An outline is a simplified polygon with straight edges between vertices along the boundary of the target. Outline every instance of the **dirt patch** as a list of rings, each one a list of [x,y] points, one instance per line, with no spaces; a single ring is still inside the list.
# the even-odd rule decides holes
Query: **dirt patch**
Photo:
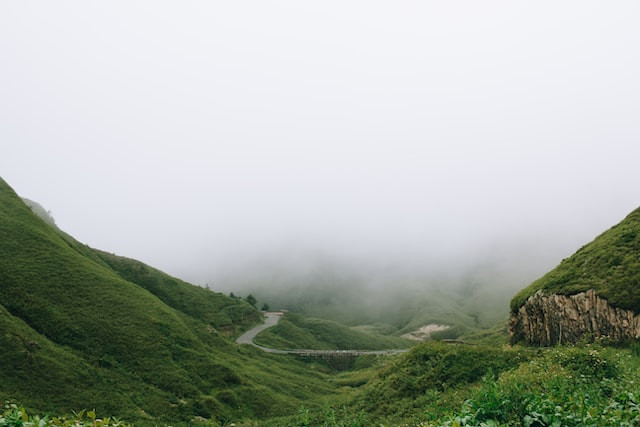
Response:
[[[450,328],[450,325],[434,324],[429,324],[423,326],[417,330],[402,335],[402,338],[419,341],[425,341],[430,339],[432,333],[446,330]]]

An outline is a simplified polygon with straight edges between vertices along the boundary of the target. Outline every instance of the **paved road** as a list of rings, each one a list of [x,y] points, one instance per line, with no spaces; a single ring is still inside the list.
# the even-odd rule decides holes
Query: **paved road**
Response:
[[[268,328],[274,326],[280,321],[281,315],[269,313],[267,312],[265,322],[261,325],[259,325],[247,331],[242,335],[236,339],[236,343],[241,344],[253,344],[253,340],[259,333]]]
[[[236,339],[236,343],[241,344],[249,344],[259,348],[265,352],[277,354],[292,354],[306,356],[339,355],[390,355],[404,353],[409,349],[389,350],[380,350],[376,351],[370,350],[322,350],[300,349],[280,350],[261,346],[254,343],[253,339],[262,331],[277,324],[282,316],[281,314],[267,313],[265,321],[262,325],[259,325],[248,331]]]

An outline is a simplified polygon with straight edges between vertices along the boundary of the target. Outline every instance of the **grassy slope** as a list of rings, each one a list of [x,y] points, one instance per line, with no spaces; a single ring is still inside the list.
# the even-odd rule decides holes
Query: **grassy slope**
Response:
[[[404,311],[412,315],[398,332],[398,334],[402,334],[414,331],[427,324],[441,324],[453,326],[446,338],[454,338],[463,333],[470,331],[474,329],[474,318],[460,309],[462,302],[451,296],[441,291],[434,290],[427,295],[414,294],[409,298],[405,297],[404,306]]]
[[[640,208],[630,214],[621,222],[596,238],[595,240],[581,248],[572,256],[564,260],[554,269],[518,293],[511,302],[511,310],[516,311],[524,304],[527,298],[539,290],[543,290],[547,293],[553,293],[569,295],[592,289],[599,295],[608,300],[610,304],[616,307],[632,310],[636,313],[640,313],[640,247]]]
[[[332,426],[360,425],[453,426],[543,426],[547,425],[578,426],[609,426],[636,425],[640,420],[640,393],[637,386],[637,371],[640,366],[640,346],[627,350],[595,346],[543,349],[508,347],[453,345],[431,342],[416,347],[406,354],[383,360],[382,365],[372,366],[367,379],[361,376],[361,371],[344,373],[338,381],[346,388],[351,387],[352,399],[344,406],[327,405],[320,410],[302,410],[296,415],[264,425],[289,425]]]
[[[384,336],[356,330],[335,322],[321,319],[307,318],[295,313],[287,313],[281,321],[274,327],[268,329],[259,334],[255,342],[261,345],[275,348],[290,349],[340,349],[379,350],[395,348],[405,348],[411,345],[411,341],[396,337]]]
[[[490,371],[496,374],[515,367],[527,358],[521,351],[482,346],[456,345],[433,342],[414,347],[405,355],[381,368],[376,376],[364,388],[356,400],[357,406],[372,416],[407,416],[421,406],[426,406],[441,393],[464,387],[479,380]],[[450,396],[453,400],[447,405],[458,405],[463,402],[456,396]]]
[[[302,364],[237,346],[215,330],[228,328],[230,318],[233,331],[260,318],[258,313],[235,300],[178,281],[140,263],[95,252],[45,223],[30,211],[5,182],[0,179],[0,293],[2,297],[0,311],[0,399],[18,399],[26,406],[37,410],[61,413],[82,407],[89,407],[135,421],[154,420],[188,421],[196,415],[224,420],[246,416],[273,415],[291,410],[300,400],[331,392],[319,376],[310,374]],[[308,389],[299,384],[311,384]],[[190,304],[198,298],[199,304]]]
[[[99,251],[95,251],[103,261],[123,278],[140,286],[155,295],[167,305],[197,319],[204,321],[227,335],[235,335],[252,325],[260,322],[262,315],[245,300],[230,298],[220,293],[214,293],[201,287],[189,284],[135,260]]]
[[[393,291],[381,290],[372,293],[357,283],[340,287],[333,283],[322,281],[314,276],[308,285],[293,286],[282,290],[280,295],[274,289],[265,294],[261,289],[252,289],[252,293],[262,300],[267,300],[275,308],[285,308],[312,318],[330,320],[363,330],[375,332],[379,334],[399,336],[416,330],[428,324],[444,324],[452,327],[444,333],[438,335],[442,338],[456,338],[492,326],[508,317],[508,306],[509,296],[499,295],[489,286],[485,286],[485,290],[477,291],[475,286],[469,286],[469,290],[460,290],[458,281],[450,283],[453,290],[436,289],[432,286],[420,287],[413,283],[409,285],[401,283],[394,284]],[[444,281],[439,286],[446,288],[448,282]]]
[[[131,399],[131,393],[147,394],[154,399],[166,397],[156,389],[139,382],[132,382],[128,390],[111,387],[105,379],[121,382],[126,381],[122,372],[111,371],[95,366],[69,349],[57,345],[36,332],[18,318],[10,314],[4,307],[0,306],[0,349],[0,397],[5,398],[12,398],[41,410],[52,410],[77,407],[79,401],[84,401],[107,413],[117,412],[132,415],[137,408]],[[95,398],[95,393],[103,396],[98,403]],[[46,403],[39,402],[46,395]]]
[[[465,342],[486,345],[491,345],[497,347],[507,344],[509,339],[509,327],[507,319],[496,324],[492,327],[487,329],[480,329],[458,337],[461,340]]]

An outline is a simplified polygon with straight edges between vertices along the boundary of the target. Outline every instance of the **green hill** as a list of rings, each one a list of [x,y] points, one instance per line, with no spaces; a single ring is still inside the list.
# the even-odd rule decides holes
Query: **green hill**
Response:
[[[398,337],[385,336],[356,330],[332,321],[321,319],[307,318],[295,313],[287,313],[277,325],[260,333],[254,341],[258,344],[269,347],[283,349],[302,349],[343,350],[347,349],[370,350],[380,350],[398,348],[406,348],[415,343]]]
[[[201,320],[215,328],[226,335],[234,336],[248,327],[260,321],[261,317],[257,310],[245,301],[240,299],[230,298],[220,293],[214,293],[207,289],[189,284],[181,280],[167,275],[160,271],[135,260],[100,251],[96,251],[99,257],[112,269],[125,279],[140,286],[156,296],[167,305],[194,318]]]
[[[592,289],[600,296],[606,299],[612,306],[640,313],[640,208],[630,214],[621,222],[599,236],[594,240],[580,249],[572,256],[564,260],[554,269],[517,294],[511,301],[511,309],[514,313],[524,304],[527,298],[539,290],[552,294],[570,295]]]
[[[418,344],[406,354],[388,357],[361,356],[349,370],[329,375],[293,357],[266,354],[254,347],[234,345],[232,338],[260,320],[260,314],[246,302],[185,283],[137,261],[95,250],[82,244],[37,216],[0,178],[0,401],[13,400],[25,406],[29,413],[63,415],[82,408],[95,409],[99,415],[112,415],[138,425],[191,425],[198,422],[208,425],[410,425],[636,425],[640,416],[637,374],[640,363],[638,344],[626,350],[589,345],[582,347],[545,349],[436,343]],[[639,307],[633,298],[640,243],[638,236],[639,211],[634,212],[618,226],[612,228],[519,295],[522,300],[538,289],[570,293],[592,288],[620,306]],[[282,322],[285,331],[271,330],[283,346],[356,346],[371,347],[371,336],[337,324],[290,314]],[[491,340],[504,334],[504,324],[483,333]],[[417,320],[415,325],[440,320],[444,312]],[[0,411],[0,417],[25,413],[6,407]],[[393,344],[375,337],[375,342],[390,348]],[[32,418],[33,425],[48,425]]]
[[[310,373],[301,363],[263,354],[256,349],[236,346],[226,335],[235,335],[260,321],[261,315],[247,303],[185,283],[139,262],[91,249],[36,216],[4,181],[0,179],[0,353],[0,400],[12,399],[34,410],[59,414],[82,408],[89,408],[141,424],[163,422],[188,423],[196,416],[224,421],[246,417],[276,415],[296,409],[301,402],[332,391],[318,375]]]

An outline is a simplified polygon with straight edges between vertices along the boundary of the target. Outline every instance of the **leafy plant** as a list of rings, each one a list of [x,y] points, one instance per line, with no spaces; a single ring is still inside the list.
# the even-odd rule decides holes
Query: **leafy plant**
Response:
[[[26,409],[14,403],[5,402],[2,414],[0,414],[0,427],[84,427],[128,427],[127,423],[111,417],[101,418],[97,416],[95,411],[82,410],[74,413],[70,416],[49,417],[29,414]]]

